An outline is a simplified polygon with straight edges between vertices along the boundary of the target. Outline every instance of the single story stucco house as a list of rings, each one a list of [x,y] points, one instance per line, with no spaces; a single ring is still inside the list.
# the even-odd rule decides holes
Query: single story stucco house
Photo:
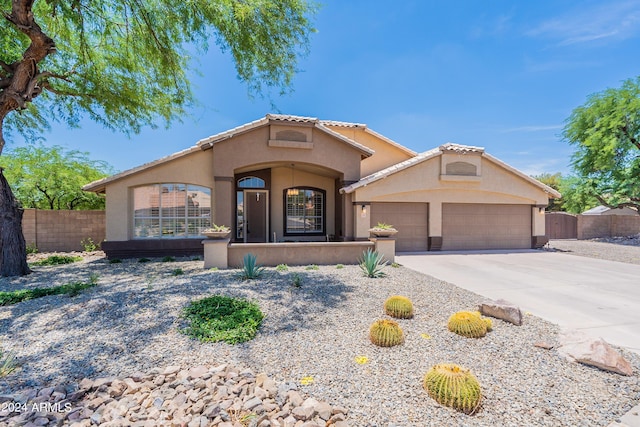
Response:
[[[610,215],[633,216],[638,215],[637,211],[633,209],[628,207],[616,208],[612,208],[600,205],[583,212],[582,215]]]
[[[102,245],[108,256],[128,256],[202,253],[201,231],[213,223],[232,227],[232,243],[360,240],[369,238],[368,229],[380,222],[392,224],[398,229],[396,251],[535,248],[546,244],[544,209],[550,198],[561,197],[558,192],[486,153],[483,148],[449,143],[419,154],[370,129],[364,124],[320,120],[316,118],[269,114],[263,118],[201,140],[191,147],[161,159],[86,185],[85,190],[106,195],[106,240]]]

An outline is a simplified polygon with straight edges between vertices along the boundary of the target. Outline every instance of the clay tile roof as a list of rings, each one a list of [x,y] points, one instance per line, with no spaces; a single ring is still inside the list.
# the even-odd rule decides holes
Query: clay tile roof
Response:
[[[327,126],[343,127],[352,128],[365,128],[368,126],[365,124],[339,121],[327,120],[321,120],[321,123]]]
[[[464,153],[471,152],[480,153],[484,153],[485,149],[483,147],[471,146],[464,145],[453,143],[447,143],[440,146],[439,149],[444,152],[449,152]]]

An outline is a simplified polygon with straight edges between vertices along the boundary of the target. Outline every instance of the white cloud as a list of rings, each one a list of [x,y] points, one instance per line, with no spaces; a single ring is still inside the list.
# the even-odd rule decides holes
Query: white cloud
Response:
[[[555,17],[543,22],[526,32],[526,35],[533,37],[540,37],[557,40],[557,46],[564,46],[596,42],[617,41],[635,37],[640,29],[640,0],[630,0],[604,4],[600,4],[596,6],[571,10],[563,15]]]

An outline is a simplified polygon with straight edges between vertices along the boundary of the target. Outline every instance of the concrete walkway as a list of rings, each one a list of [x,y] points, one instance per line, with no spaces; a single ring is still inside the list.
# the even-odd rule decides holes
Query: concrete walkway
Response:
[[[593,336],[599,336],[611,343],[640,353],[640,265],[636,265],[551,252],[525,250],[517,251],[447,252],[414,254],[402,253],[397,256],[395,261],[405,266],[492,299],[506,299],[519,306],[525,311],[565,327],[580,329]]]

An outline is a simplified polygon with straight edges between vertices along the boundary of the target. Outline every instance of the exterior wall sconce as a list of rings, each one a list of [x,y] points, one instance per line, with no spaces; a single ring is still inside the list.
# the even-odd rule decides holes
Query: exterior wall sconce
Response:
[[[361,206],[361,217],[366,217],[367,213],[366,206],[367,205],[363,204]]]

